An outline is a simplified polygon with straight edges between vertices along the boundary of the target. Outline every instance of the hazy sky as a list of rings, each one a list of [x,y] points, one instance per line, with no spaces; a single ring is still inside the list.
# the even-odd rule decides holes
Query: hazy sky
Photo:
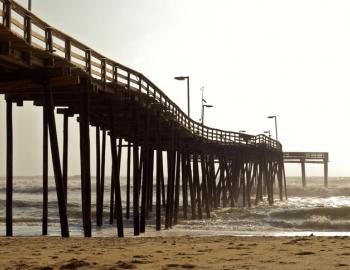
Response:
[[[186,112],[186,83],[172,79],[177,75],[189,75],[191,79],[191,114],[196,121],[200,118],[201,86],[205,87],[205,99],[215,107],[206,111],[205,119],[208,126],[237,131],[243,129],[252,134],[258,134],[270,129],[274,137],[274,122],[265,116],[272,114],[278,115],[278,134],[285,151],[330,151],[330,176],[349,176],[350,124],[349,90],[350,86],[350,1],[326,1],[316,0],[288,1],[178,0],[174,1],[168,0],[74,0],[66,1],[33,0],[33,12],[53,26],[74,37],[106,56],[141,72],[154,82]],[[31,103],[23,107],[14,109],[14,171],[15,175],[41,174],[42,120],[41,109],[34,109]],[[78,126],[75,120],[70,119],[70,174],[80,174],[79,155]],[[0,175],[5,175],[5,108],[3,100],[0,105],[0,150]],[[323,171],[321,166],[307,165],[307,175],[320,175]],[[287,175],[300,175],[300,170],[297,165],[287,166]],[[94,157],[94,130],[91,130],[92,153]],[[60,136],[62,132],[61,117],[57,117]],[[27,5],[27,0],[19,0],[20,4]],[[91,165],[96,161],[92,157]]]

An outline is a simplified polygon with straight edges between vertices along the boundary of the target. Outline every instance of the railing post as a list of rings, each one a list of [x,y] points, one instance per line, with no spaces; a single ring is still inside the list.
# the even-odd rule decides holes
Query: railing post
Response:
[[[118,69],[117,65],[114,65],[113,68],[113,75],[112,73],[113,77],[113,81],[114,83],[118,83]]]
[[[31,40],[32,40],[31,36],[32,30],[31,23],[31,19],[30,15],[26,14],[24,17],[24,38],[28,44],[31,44]]]
[[[106,85],[105,86],[106,82],[106,60],[107,59],[103,58],[101,60],[101,79],[104,89]]]
[[[137,77],[139,78],[139,90],[138,88],[140,94],[142,91],[142,80],[141,76]]]
[[[65,42],[65,59],[70,62],[71,60],[71,42],[68,38]]]
[[[10,30],[11,30],[11,19],[12,1],[10,0],[5,0],[3,3],[3,25]]]
[[[45,38],[46,48],[45,46],[46,51],[52,52],[53,50],[53,44],[52,33],[52,29],[48,27],[48,28],[45,29]]]
[[[85,52],[85,65],[86,71],[88,74],[90,78],[92,74],[91,65],[91,51],[90,49],[86,49]]]

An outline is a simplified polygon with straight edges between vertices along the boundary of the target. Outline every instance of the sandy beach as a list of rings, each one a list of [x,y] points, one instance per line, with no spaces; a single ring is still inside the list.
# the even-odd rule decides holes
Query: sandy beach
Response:
[[[1,269],[136,269],[294,269],[350,269],[350,242],[348,237],[229,237],[225,236],[215,237],[193,237],[185,236],[180,237],[128,238],[121,239],[115,238],[95,238],[87,239],[75,237],[75,238],[64,239],[57,237],[30,237],[0,238],[0,261]]]

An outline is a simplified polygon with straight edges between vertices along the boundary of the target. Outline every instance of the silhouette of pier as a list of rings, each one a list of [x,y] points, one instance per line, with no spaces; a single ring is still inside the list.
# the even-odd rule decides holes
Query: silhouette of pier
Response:
[[[22,106],[25,100],[43,108],[42,126],[43,152],[43,197],[42,234],[46,235],[48,231],[48,156],[51,152],[62,237],[69,237],[69,228],[67,212],[68,172],[68,121],[77,115],[80,135],[81,188],[82,200],[82,222],[85,236],[91,236],[92,219],[96,220],[97,226],[102,226],[104,220],[103,205],[106,185],[110,185],[110,224],[116,223],[118,237],[124,236],[124,219],[133,219],[134,236],[144,232],[150,213],[155,211],[155,228],[159,231],[162,227],[169,228],[178,223],[179,219],[196,219],[209,218],[213,209],[220,207],[247,207],[260,202],[266,197],[270,205],[274,203],[274,187],[278,187],[280,200],[284,198],[285,183],[282,147],[280,143],[264,135],[254,136],[207,127],[191,119],[150,80],[142,74],[104,56],[51,26],[12,0],[0,0],[2,4],[0,31],[0,93],[5,95],[6,103],[6,236],[13,235],[12,195],[13,191],[13,132],[12,105]],[[90,137],[91,125],[96,133],[96,200],[96,217],[91,216],[91,184]],[[126,162],[127,174],[126,205],[122,205],[120,182],[121,161]],[[55,116],[58,112],[63,118],[63,147],[60,153]],[[105,183],[106,172],[112,171],[111,183]],[[112,168],[106,168],[107,155],[111,156]],[[107,153],[106,139],[110,139],[110,148]]]

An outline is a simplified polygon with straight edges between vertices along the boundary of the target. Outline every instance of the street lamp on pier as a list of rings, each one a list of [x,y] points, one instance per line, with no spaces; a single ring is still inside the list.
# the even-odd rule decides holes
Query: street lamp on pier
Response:
[[[268,116],[269,119],[275,119],[275,129],[276,139],[278,142],[278,138],[277,123],[277,116]]]
[[[190,117],[190,93],[189,76],[176,76],[178,77],[174,77],[174,79],[182,81],[185,80],[187,80],[187,98],[188,114],[189,119]]]

